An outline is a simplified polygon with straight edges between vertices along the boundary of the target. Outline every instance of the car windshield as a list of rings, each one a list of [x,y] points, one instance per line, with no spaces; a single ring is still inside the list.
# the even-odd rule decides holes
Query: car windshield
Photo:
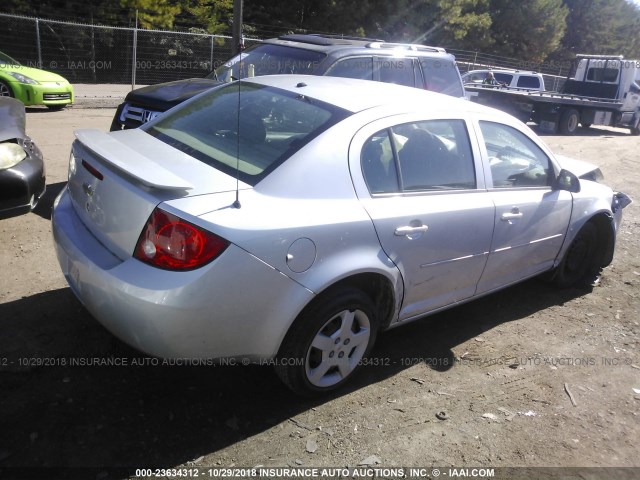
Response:
[[[321,60],[325,58],[325,54],[302,49],[270,44],[259,44],[248,49],[240,55],[237,55],[209,74],[207,78],[213,79],[223,82],[228,82],[242,78],[263,75],[286,74],[312,74]]]
[[[0,65],[10,65],[19,66],[21,65],[18,61],[7,55],[2,52],[0,52]]]
[[[247,184],[254,185],[310,141],[331,126],[350,115],[348,111],[332,105],[275,88],[258,85],[244,81],[224,85],[199,96],[190,102],[143,128],[151,135],[181,151],[215,168],[238,178]]]

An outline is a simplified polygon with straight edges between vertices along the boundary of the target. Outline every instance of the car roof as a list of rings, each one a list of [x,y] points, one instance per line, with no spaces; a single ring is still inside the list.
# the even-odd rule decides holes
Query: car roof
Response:
[[[422,56],[429,56],[446,57],[454,59],[453,55],[448,54],[444,48],[428,46],[418,44],[392,43],[379,39],[343,36],[312,34],[291,34],[265,40],[261,43],[276,44],[286,46],[295,47],[327,54],[344,54],[357,52],[362,53],[366,50],[379,55],[397,55],[398,53]]]
[[[398,113],[426,110],[451,112],[455,107],[464,112],[490,113],[495,116],[499,111],[464,99],[460,99],[426,90],[388,83],[339,77],[304,75],[270,75],[247,78],[241,81],[274,87],[305,96],[334,105],[354,113],[382,106],[398,105]]]

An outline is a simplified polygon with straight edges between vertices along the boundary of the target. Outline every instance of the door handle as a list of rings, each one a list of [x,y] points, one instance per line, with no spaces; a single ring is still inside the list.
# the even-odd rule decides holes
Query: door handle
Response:
[[[523,217],[523,214],[517,207],[513,207],[510,212],[503,213],[501,216],[501,220],[504,221],[508,221],[521,218]]]
[[[427,232],[429,227],[426,225],[421,225],[419,226],[405,226],[396,228],[394,232],[396,236],[407,236]]]

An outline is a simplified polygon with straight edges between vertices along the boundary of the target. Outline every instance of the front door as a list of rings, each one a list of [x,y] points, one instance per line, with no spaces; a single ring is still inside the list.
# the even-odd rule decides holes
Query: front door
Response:
[[[479,125],[488,162],[489,191],[496,208],[494,233],[487,264],[478,287],[478,293],[485,293],[542,272],[551,268],[562,246],[568,227],[572,209],[572,194],[566,191],[551,190],[555,175],[552,162],[543,150],[524,133],[501,123],[480,121]]]

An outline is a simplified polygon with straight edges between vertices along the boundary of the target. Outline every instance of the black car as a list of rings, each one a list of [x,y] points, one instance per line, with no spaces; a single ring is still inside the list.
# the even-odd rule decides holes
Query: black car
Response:
[[[464,97],[464,89],[454,57],[441,48],[410,44],[387,43],[381,40],[325,35],[292,34],[264,41],[245,50],[203,78],[182,80],[149,86],[131,91],[117,110],[111,127],[111,131],[137,127],[172,107],[214,86],[240,78],[263,75],[286,74],[311,74],[364,79],[398,84],[435,91],[457,97]]]
[[[25,105],[10,97],[0,97],[0,219],[11,217],[30,212],[36,205],[44,193],[46,184],[44,163],[41,151],[25,132]]]

